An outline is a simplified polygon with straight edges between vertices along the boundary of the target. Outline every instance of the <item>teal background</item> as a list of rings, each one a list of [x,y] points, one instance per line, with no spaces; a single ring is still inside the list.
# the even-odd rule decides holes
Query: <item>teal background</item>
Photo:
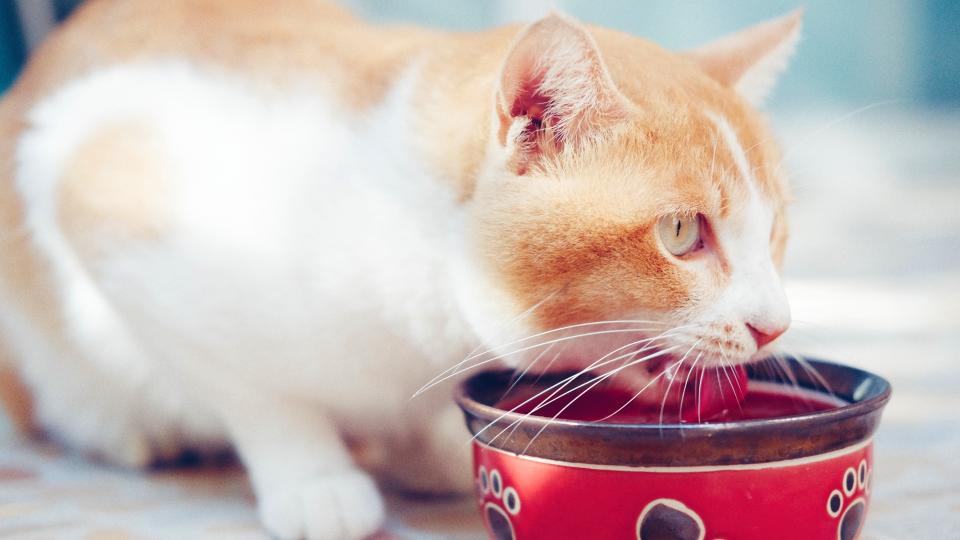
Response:
[[[0,0],[0,91],[8,87],[14,78],[23,61],[24,55],[24,47],[16,15],[16,10],[12,0]]]
[[[770,103],[771,108],[858,106],[892,99],[905,106],[952,107],[960,106],[960,2],[952,0],[895,0],[879,1],[857,0],[809,0],[803,3],[806,13],[804,38],[789,72],[784,77]],[[717,0],[682,1],[584,0],[531,1],[419,0],[346,0],[347,4],[367,18],[380,21],[404,21],[460,30],[478,29],[514,20],[530,20],[554,7],[587,21],[615,28],[652,39],[670,48],[691,47],[756,22],[791,11],[800,4],[795,0],[769,0],[762,2],[733,2]],[[25,55],[14,0],[0,0],[0,90],[5,89],[21,66]],[[61,17],[80,0],[54,0],[55,11]]]

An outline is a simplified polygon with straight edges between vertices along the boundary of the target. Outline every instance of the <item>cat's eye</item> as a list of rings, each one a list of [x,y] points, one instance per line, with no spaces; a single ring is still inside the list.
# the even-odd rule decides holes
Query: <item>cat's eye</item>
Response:
[[[700,219],[699,215],[688,216],[672,214],[661,217],[657,225],[658,234],[661,242],[668,251],[675,256],[683,256],[695,250],[701,245],[700,232]]]

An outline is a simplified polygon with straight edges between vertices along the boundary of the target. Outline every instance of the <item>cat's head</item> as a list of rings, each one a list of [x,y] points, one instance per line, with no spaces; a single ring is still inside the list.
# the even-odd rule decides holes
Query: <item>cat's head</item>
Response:
[[[801,16],[798,12],[744,31],[689,53],[672,53],[640,39],[607,29],[587,27],[562,15],[550,15],[521,31],[503,62],[496,84],[488,157],[469,207],[470,246],[478,267],[473,293],[466,295],[471,319],[488,346],[499,346],[509,363],[522,367],[537,358],[551,358],[552,367],[579,368],[631,342],[639,342],[678,358],[685,354],[702,367],[744,363],[761,356],[790,323],[790,313],[779,275],[787,234],[785,210],[788,194],[779,152],[755,107],[768,91],[797,43]],[[514,340],[564,327],[571,328],[520,342]],[[555,339],[554,346],[525,347]]]

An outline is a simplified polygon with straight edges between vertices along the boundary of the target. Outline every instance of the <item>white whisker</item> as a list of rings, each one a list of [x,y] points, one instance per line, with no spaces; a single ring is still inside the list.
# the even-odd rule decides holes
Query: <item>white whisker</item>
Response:
[[[483,365],[503,359],[505,356],[524,352],[548,345],[563,342],[599,335],[630,333],[653,330],[650,328],[628,328],[626,329],[615,329],[592,332],[570,336],[566,336],[528,346],[523,348],[498,355],[478,362],[449,374],[418,390],[414,395],[415,397],[435,386],[444,382],[449,379],[476,368]]]

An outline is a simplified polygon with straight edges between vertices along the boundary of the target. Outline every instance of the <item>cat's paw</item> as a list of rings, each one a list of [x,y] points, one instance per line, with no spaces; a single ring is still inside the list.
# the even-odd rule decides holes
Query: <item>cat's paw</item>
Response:
[[[369,476],[356,469],[304,479],[294,485],[278,485],[260,495],[259,510],[262,522],[271,534],[284,540],[357,540],[365,538],[376,532],[382,523],[384,516],[383,502],[375,484]]]
[[[853,540],[859,537],[863,524],[866,512],[866,503],[863,493],[869,493],[870,473],[866,460],[861,460],[856,469],[852,467],[846,469],[843,476],[840,489],[834,489],[827,498],[826,509],[829,516],[838,519],[837,530],[837,539],[842,540]]]
[[[495,469],[488,472],[484,466],[480,466],[477,473],[476,486],[485,500],[483,513],[490,532],[496,540],[512,540],[516,538],[511,518],[517,516],[521,509],[521,502],[519,494],[515,488],[504,485],[504,481],[499,471]]]

